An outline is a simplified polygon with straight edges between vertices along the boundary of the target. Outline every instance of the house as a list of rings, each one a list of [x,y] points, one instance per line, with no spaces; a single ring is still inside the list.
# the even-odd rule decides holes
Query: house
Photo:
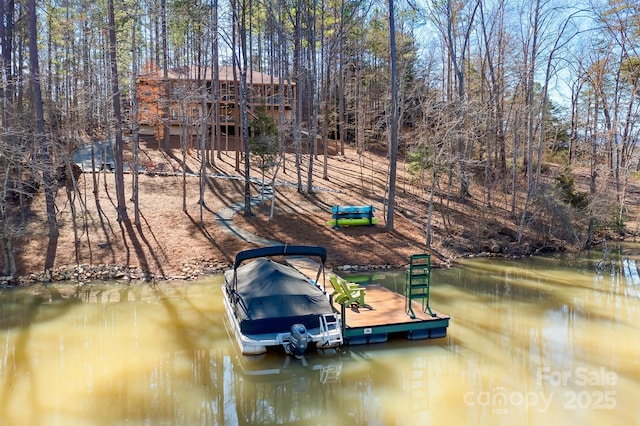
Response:
[[[140,136],[152,136],[159,141],[164,138],[165,111],[167,111],[170,136],[192,138],[202,135],[203,129],[210,141],[215,135],[221,149],[235,149],[240,140],[241,130],[239,84],[239,73],[230,66],[219,66],[218,95],[216,100],[211,68],[191,65],[168,70],[167,79],[164,79],[162,70],[152,69],[137,77],[138,117]],[[291,108],[296,98],[296,84],[261,72],[252,71],[247,74],[249,121],[258,108],[264,108],[278,124],[282,115],[285,124],[290,123],[292,115]]]

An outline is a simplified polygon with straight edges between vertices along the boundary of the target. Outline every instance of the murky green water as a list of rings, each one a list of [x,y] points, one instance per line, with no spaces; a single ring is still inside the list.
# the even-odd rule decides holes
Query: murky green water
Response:
[[[62,285],[0,292],[0,425],[130,425],[299,424],[311,425],[534,424],[639,424],[640,378],[640,245],[611,253],[613,263],[596,272],[593,264],[602,257],[601,251],[577,257],[539,258],[516,261],[473,259],[460,268],[434,271],[431,306],[452,316],[447,338],[414,342],[394,338],[388,344],[351,347],[341,356],[327,357],[309,353],[306,366],[277,352],[257,360],[238,357],[225,329],[219,277],[199,283],[124,288],[115,286],[84,288]],[[375,274],[375,281],[402,292],[403,279],[396,274]]]

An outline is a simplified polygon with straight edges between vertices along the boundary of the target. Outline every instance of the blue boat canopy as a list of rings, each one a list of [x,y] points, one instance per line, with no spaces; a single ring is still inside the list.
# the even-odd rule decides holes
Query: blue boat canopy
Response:
[[[319,257],[324,265],[327,257],[327,252],[324,247],[314,246],[284,245],[279,246],[270,246],[247,250],[237,253],[233,268],[235,271],[244,261],[255,258],[275,256],[312,256]]]

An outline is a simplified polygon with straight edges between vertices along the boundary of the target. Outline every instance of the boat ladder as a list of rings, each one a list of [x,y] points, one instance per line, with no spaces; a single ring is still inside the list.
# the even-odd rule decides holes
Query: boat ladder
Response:
[[[422,305],[422,311],[429,314],[433,317],[437,316],[432,311],[429,305],[429,293],[431,269],[430,264],[430,254],[418,254],[410,256],[410,264],[406,274],[405,288],[406,300],[406,312],[412,319],[416,317],[413,308],[413,300],[420,300]]]
[[[339,319],[335,313],[329,314],[322,314],[319,319],[320,323],[320,329],[322,336],[322,341],[316,345],[320,348],[328,348],[337,346],[343,344],[343,337]]]
[[[333,383],[337,382],[341,374],[342,368],[342,363],[331,363],[333,364],[324,365],[321,370],[320,381],[322,384]]]

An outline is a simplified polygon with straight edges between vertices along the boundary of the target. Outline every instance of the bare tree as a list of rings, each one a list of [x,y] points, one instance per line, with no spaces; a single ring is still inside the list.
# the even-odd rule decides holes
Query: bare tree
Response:
[[[219,75],[219,49],[218,45],[219,41],[218,3],[218,0],[212,0],[211,7],[211,46],[212,64],[211,85],[212,89],[211,96],[212,100],[211,129],[211,163],[215,166],[215,158],[213,153],[217,148],[217,153],[218,159],[221,159],[220,133],[219,129],[220,119],[220,98]]]
[[[608,132],[607,138],[609,147],[610,164],[615,181],[616,199],[618,205],[617,222],[619,226],[623,225],[626,206],[626,193],[629,176],[630,161],[636,149],[639,134],[638,125],[638,96],[640,92],[640,67],[638,58],[640,57],[640,23],[638,19],[638,7],[637,2],[626,0],[616,0],[605,6],[604,10],[596,10],[598,20],[604,24],[604,36],[610,40],[611,55],[608,66],[614,90],[606,94],[602,90],[600,100],[603,104],[603,112]]]
[[[293,128],[293,141],[295,148],[295,164],[297,180],[297,189],[299,193],[303,193],[302,177],[301,170],[301,133],[300,129],[302,113],[302,96],[301,92],[292,104]],[[301,11],[302,7],[302,0],[296,0],[296,6],[294,12],[294,16],[289,16],[294,26],[295,35],[294,38],[293,61],[293,78],[290,77],[290,80],[294,79],[298,85],[298,89],[300,92],[301,71],[302,41],[302,22],[301,24],[302,15]]]
[[[139,196],[139,146],[140,138],[139,131],[138,112],[139,108],[138,101],[137,83],[136,80],[138,72],[137,53],[138,47],[136,41],[136,36],[137,24],[139,17],[136,12],[133,19],[131,47],[132,53],[132,77],[131,96],[132,108],[131,112],[132,128],[133,150],[133,170],[131,170],[133,179],[132,188],[132,198],[134,205],[134,224],[139,227],[141,224],[140,219]]]
[[[458,25],[457,18],[457,13],[452,7],[451,0],[447,0],[446,4],[447,22],[447,43],[450,63],[453,67],[457,92],[457,96],[458,108],[456,108],[457,114],[464,114],[466,98],[465,87],[465,67],[467,59],[467,50],[474,21],[480,2],[476,1],[472,6],[471,12],[465,22],[466,26],[463,30],[461,45],[459,45],[455,37],[454,26]],[[469,195],[469,180],[465,164],[466,158],[465,142],[461,132],[457,135],[456,154],[460,184],[460,195],[464,197]]]
[[[167,22],[166,0],[160,0],[161,37],[162,49],[162,66],[164,90],[164,101],[162,106],[163,116],[163,147],[166,153],[169,151],[170,141],[170,120],[169,99],[171,99],[170,86],[168,75],[169,66],[168,61],[168,45]]]
[[[108,0],[109,42],[109,52],[111,75],[111,81],[112,97],[115,126],[115,145],[114,149],[115,171],[116,193],[118,217],[118,222],[129,221],[126,208],[124,177],[123,168],[123,153],[124,145],[122,127],[123,121],[121,107],[121,95],[119,87],[119,82],[117,62],[117,46],[115,17],[113,0]]]
[[[12,68],[13,45],[14,31],[14,16],[15,4],[14,0],[0,0],[0,44],[2,48],[2,56],[0,57],[2,72],[0,79],[0,103],[2,111],[0,115],[0,122],[6,128],[11,126],[13,119],[14,87],[15,83]]]
[[[307,194],[313,194],[313,172],[314,160],[316,155],[317,135],[318,111],[318,101],[317,78],[318,74],[317,70],[316,35],[316,4],[315,1],[305,6],[308,47],[309,52],[308,55],[312,61],[309,65],[310,74],[308,80],[309,82],[311,110],[311,125],[309,126],[308,145],[309,154],[307,176]]]
[[[232,0],[232,16],[234,28],[234,40],[238,40],[237,51],[234,51],[234,70],[237,68],[240,74],[239,83],[240,123],[241,134],[244,150],[244,205],[244,216],[253,216],[251,204],[250,157],[249,129],[248,108],[248,89],[247,85],[248,59],[247,43],[248,41],[248,11],[249,5],[246,0]]]
[[[523,234],[530,203],[535,190],[534,185],[535,181],[533,175],[533,157],[536,113],[534,106],[534,100],[535,74],[539,45],[540,19],[541,9],[540,0],[536,0],[532,13],[532,22],[530,31],[531,35],[531,41],[528,46],[530,54],[525,58],[526,64],[526,78],[525,91],[527,122],[527,149],[525,155],[526,172],[528,181],[526,198],[524,204],[521,215],[517,241],[520,242]]]
[[[42,175],[44,187],[45,198],[47,217],[47,223],[49,231],[49,240],[45,260],[45,271],[49,270],[53,267],[56,255],[59,232],[56,214],[55,199],[52,172],[53,166],[45,133],[43,101],[41,91],[40,73],[38,53],[37,37],[36,0],[28,0],[27,4],[28,14],[29,38],[29,61],[35,111],[36,132],[36,141],[42,166]]]
[[[388,186],[389,190],[387,214],[386,219],[386,228],[390,231],[394,231],[395,199],[396,179],[397,169],[398,131],[398,104],[397,81],[397,70],[396,49],[395,28],[394,5],[393,0],[388,0],[389,26],[390,59],[391,99],[391,112],[389,134],[389,165]]]
[[[25,200],[31,198],[36,190],[36,182],[24,168],[33,161],[29,157],[30,149],[26,144],[27,140],[24,135],[3,127],[0,136],[0,249],[4,261],[1,276],[12,278],[17,271],[13,242],[19,236],[25,234],[26,229],[24,215],[17,214],[17,210],[24,211]]]
[[[492,151],[496,153],[495,165],[499,174],[503,176],[506,172],[506,151],[504,121],[504,66],[503,62],[505,46],[504,39],[504,0],[501,0],[496,7],[495,15],[492,21],[491,29],[497,26],[497,35],[489,31],[483,3],[480,3],[479,11],[482,34],[485,50],[485,59],[483,63],[483,69],[485,61],[489,75],[487,79],[488,89],[488,105],[489,111],[487,115],[487,138],[486,145],[487,155],[485,161],[485,173],[486,205],[490,208],[492,204],[491,195],[491,188],[494,165],[492,155]],[[491,47],[495,45],[495,50]]]

